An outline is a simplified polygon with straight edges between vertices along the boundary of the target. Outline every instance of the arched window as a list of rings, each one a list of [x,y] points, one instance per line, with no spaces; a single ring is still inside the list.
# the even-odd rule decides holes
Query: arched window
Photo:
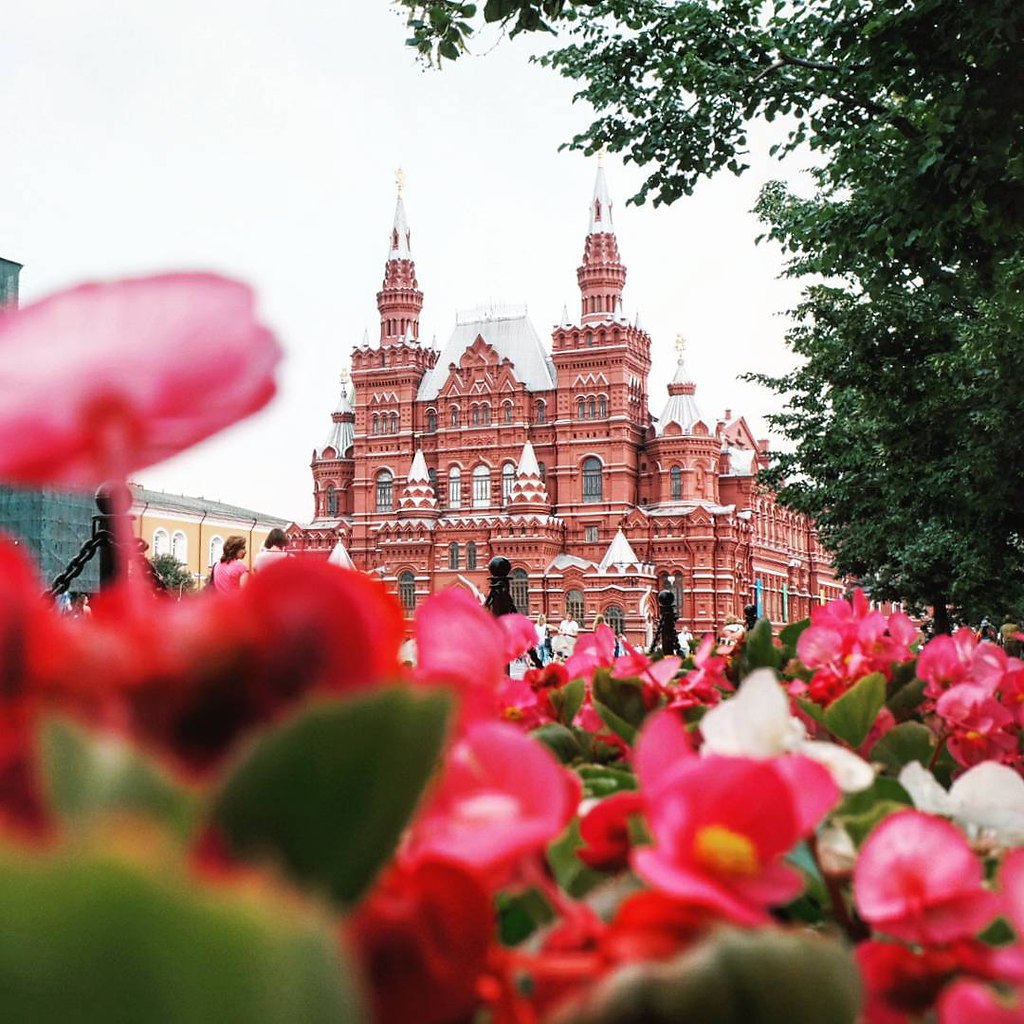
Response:
[[[450,412],[450,422],[452,427],[458,427],[460,422],[459,409],[457,406],[452,406]]]
[[[326,514],[329,516],[336,516],[338,513],[338,496],[336,488],[333,484],[329,484],[326,489]]]
[[[541,480],[546,482],[546,466],[544,462],[538,462],[539,475]]]
[[[372,416],[371,425],[371,433],[376,436],[380,431],[380,422],[379,418],[376,414]]]
[[[538,400],[535,407],[535,419],[538,424],[543,424],[546,420],[546,403],[542,400]]]
[[[456,542],[452,542],[449,546],[449,570],[458,570],[460,567],[460,559],[459,544]]]
[[[224,539],[218,535],[216,535],[210,539],[209,546],[209,564],[212,565],[220,560],[223,550]]]
[[[683,495],[682,484],[682,469],[678,466],[672,466],[670,473],[671,499],[676,500],[681,499]]]
[[[590,456],[583,461],[582,469],[583,491],[582,497],[584,502],[589,503],[599,502],[603,500],[603,490],[602,467],[600,460],[596,457]]]
[[[684,595],[682,575],[679,571],[671,574],[667,573],[663,573],[659,575],[659,591],[667,589],[673,593],[674,601],[674,610],[677,618],[683,616],[683,603]]]
[[[584,600],[583,593],[579,590],[574,589],[566,592],[565,597],[566,617],[575,620],[577,624],[582,625],[584,618]]]
[[[180,564],[187,564],[187,542],[186,535],[181,531],[175,531],[171,539],[171,553]]]
[[[466,566],[467,570],[475,570],[477,567],[477,552],[475,542],[471,541],[466,544]]]
[[[471,409],[471,423],[474,425],[480,425],[480,407],[477,405],[473,405]]]
[[[578,401],[578,418],[583,419],[585,416],[586,407],[584,398],[580,398]]]
[[[449,472],[448,491],[448,506],[451,508],[460,508],[462,503],[461,469],[457,466],[452,466]]]
[[[391,433],[397,434],[399,429],[399,416],[397,412],[393,412],[391,415]]]
[[[513,416],[513,408],[512,403],[506,402],[503,406],[503,418],[505,423],[511,423]]]
[[[529,613],[529,596],[528,575],[526,570],[517,567],[510,572],[510,595],[518,613],[525,615]]]
[[[428,478],[435,496],[438,501],[442,500],[443,496],[438,492],[438,482],[437,471],[432,467],[428,469]]]
[[[154,531],[153,535],[152,546],[153,556],[165,555],[170,552],[170,540],[169,535],[164,528],[159,528]]]
[[[484,403],[481,407],[481,420],[484,425],[489,425],[491,421],[491,411],[489,403]]]
[[[607,397],[602,395],[598,399],[598,413],[601,418],[607,417]]]
[[[487,507],[491,502],[491,479],[489,467],[480,465],[473,469],[473,490],[472,503],[474,508]]]
[[[398,578],[398,590],[399,598],[404,610],[408,613],[414,612],[416,605],[416,597],[415,578],[413,573],[409,571],[405,571],[400,574]]]
[[[622,608],[616,605],[609,605],[603,611],[605,622],[611,629],[616,637],[620,634],[624,632],[625,626],[624,614]]]
[[[516,468],[514,464],[510,462],[506,462],[503,466],[502,471],[502,500],[506,505],[511,499],[512,492],[515,482],[516,472]]]
[[[429,433],[434,433],[437,429],[437,415],[435,410],[431,409],[427,411],[426,418],[426,431]]]
[[[387,512],[393,510],[393,489],[394,477],[389,469],[381,469],[376,476],[376,512]]]
[[[590,398],[588,404],[588,415],[590,419],[596,418],[596,403],[594,398]]]

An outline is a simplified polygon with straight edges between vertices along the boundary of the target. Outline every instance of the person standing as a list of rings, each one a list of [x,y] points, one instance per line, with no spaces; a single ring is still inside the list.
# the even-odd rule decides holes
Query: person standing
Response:
[[[243,560],[246,550],[246,540],[243,536],[232,535],[225,540],[220,561],[214,565],[212,572],[213,587],[220,593],[231,593],[240,590],[244,584],[248,569]]]
[[[261,572],[274,563],[290,556],[287,549],[289,541],[286,532],[279,528],[273,528],[269,533],[264,543],[264,548],[255,558],[252,570],[253,574]]]

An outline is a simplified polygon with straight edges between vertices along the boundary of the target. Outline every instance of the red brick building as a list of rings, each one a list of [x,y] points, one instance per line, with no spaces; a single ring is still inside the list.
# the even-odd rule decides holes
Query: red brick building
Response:
[[[420,343],[418,322],[424,296],[418,287],[403,199],[399,193],[381,291],[379,340],[355,348],[328,436],[312,455],[315,515],[309,526],[292,530],[305,549],[347,551],[358,568],[379,573],[410,610],[429,593],[453,584],[487,591],[487,560],[499,553],[512,561],[512,596],[519,610],[557,621],[566,613],[588,627],[597,613],[636,641],[646,639],[656,615],[655,591],[668,583],[676,592],[680,618],[697,634],[716,628],[752,600],[775,622],[800,619],[814,602],[842,593],[810,521],[779,506],[756,486],[756,473],[766,460],[768,443],[754,439],[744,418],[704,416],[678,341],[678,365],[667,395],[648,396],[652,338],[621,312],[626,269],[620,258],[604,173],[599,167],[579,269],[580,313],[555,327],[547,348],[522,310],[491,310],[460,317],[442,352]]]

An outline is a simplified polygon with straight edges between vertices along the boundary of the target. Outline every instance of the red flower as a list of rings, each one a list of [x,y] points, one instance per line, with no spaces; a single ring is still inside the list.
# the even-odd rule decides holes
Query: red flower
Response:
[[[927,814],[909,810],[891,815],[873,830],[859,852],[854,877],[854,897],[861,916],[878,930],[905,941],[926,944],[940,944],[973,937],[999,913],[998,897],[983,887],[983,868],[961,832],[950,823]]]
[[[25,482],[89,487],[170,457],[263,407],[275,392],[273,373],[282,353],[269,330],[255,319],[252,292],[243,284],[210,274],[186,273],[79,286],[0,317],[0,357],[4,365],[0,391],[0,478]]]
[[[623,963],[671,958],[690,946],[720,919],[704,908],[672,898],[658,891],[649,890],[635,893],[622,902],[601,941],[601,948],[610,961]]]
[[[278,561],[237,595],[210,596],[178,603],[137,604],[122,589],[109,595],[90,620],[77,620],[70,628],[74,647],[59,672],[60,682],[86,714],[103,725],[129,729],[139,740],[170,756],[187,771],[202,774],[214,769],[247,731],[271,721],[310,693],[335,694],[394,680],[399,672],[397,653],[403,634],[403,617],[397,602],[368,576],[316,561],[296,558]]]
[[[369,986],[376,1024],[443,1024],[470,1019],[477,1003],[477,982],[487,963],[494,923],[489,895],[475,876],[458,865],[441,860],[423,859],[414,864],[391,866],[359,908],[351,924],[351,933]]]
[[[589,867],[602,871],[616,871],[625,869],[628,865],[631,846],[629,830],[629,817],[641,811],[644,799],[637,792],[620,792],[606,798],[594,805],[580,821],[580,834],[584,844],[576,852],[578,858]]]

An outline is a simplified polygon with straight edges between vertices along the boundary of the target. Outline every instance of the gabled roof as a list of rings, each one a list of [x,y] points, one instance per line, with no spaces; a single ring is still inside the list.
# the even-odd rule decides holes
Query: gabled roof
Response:
[[[260,523],[283,527],[289,525],[289,520],[267,515],[246,508],[204,498],[171,494],[146,489],[135,483],[129,483],[134,505],[148,505],[151,510],[195,514],[207,513],[212,516],[223,516],[230,519],[255,520]]]
[[[496,351],[499,362],[507,357],[513,365],[515,376],[530,392],[552,390],[555,386],[553,365],[533,325],[525,315],[487,317],[458,323],[434,366],[423,378],[417,396],[419,400],[435,400],[448,377],[451,364],[459,364],[460,358],[479,336]]]
[[[639,567],[641,563],[621,529],[619,529],[599,565],[599,570],[603,573],[608,571],[611,566],[624,566]]]

